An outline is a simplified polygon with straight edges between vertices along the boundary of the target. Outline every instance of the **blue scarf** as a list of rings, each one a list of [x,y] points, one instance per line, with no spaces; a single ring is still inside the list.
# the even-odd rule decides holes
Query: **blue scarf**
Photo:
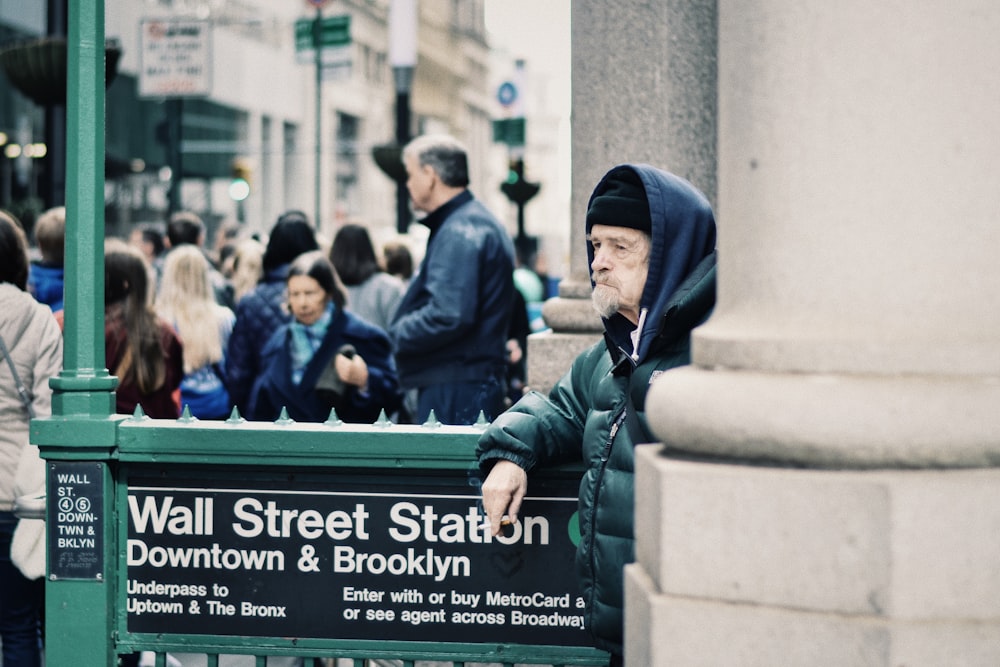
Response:
[[[310,362],[325,337],[333,315],[335,306],[331,301],[323,314],[313,325],[305,325],[293,319],[290,325],[292,336],[291,344],[292,382],[297,385],[301,382],[306,365]]]

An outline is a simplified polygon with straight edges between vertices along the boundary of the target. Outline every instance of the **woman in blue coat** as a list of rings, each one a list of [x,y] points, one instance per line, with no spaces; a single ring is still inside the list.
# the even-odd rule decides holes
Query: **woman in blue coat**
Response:
[[[247,412],[248,419],[268,421],[278,419],[284,406],[289,417],[300,422],[325,422],[334,408],[341,421],[357,423],[373,423],[383,409],[390,414],[399,408],[401,397],[389,340],[384,331],[345,310],[346,294],[330,261],[319,250],[301,255],[290,265],[286,285],[288,306],[293,319],[273,335],[262,351],[262,372],[254,384]]]
[[[313,227],[304,213],[294,210],[283,213],[271,229],[262,261],[263,274],[255,288],[239,300],[235,311],[236,319],[229,338],[226,356],[226,385],[232,401],[239,408],[240,414],[248,415],[247,409],[252,388],[264,369],[261,353],[266,343],[282,325],[287,324],[292,318],[283,303],[288,267],[300,254],[319,249]]]

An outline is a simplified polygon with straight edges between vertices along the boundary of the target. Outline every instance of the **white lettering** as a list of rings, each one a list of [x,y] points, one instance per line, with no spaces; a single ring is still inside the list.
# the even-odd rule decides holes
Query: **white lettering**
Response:
[[[414,548],[408,548],[405,554],[396,553],[388,556],[378,553],[357,552],[352,546],[336,546],[334,550],[333,566],[336,573],[358,573],[381,574],[387,571],[393,575],[424,576],[432,577],[439,582],[450,576],[470,577],[471,561],[468,556],[439,556],[429,547],[424,553],[418,554]]]
[[[210,548],[202,547],[169,547],[157,546],[149,547],[141,540],[129,539],[127,543],[128,555],[128,566],[177,567],[200,569],[254,570],[285,571],[285,554],[278,550],[222,549],[218,543],[213,543]]]
[[[193,507],[174,505],[174,496],[164,496],[161,505],[156,498],[151,496],[146,496],[140,508],[137,497],[130,495],[128,499],[130,517],[138,533],[145,533],[149,526],[154,534],[168,533],[175,535],[212,535],[214,530],[213,518],[214,512],[214,498],[195,498]]]
[[[353,512],[337,510],[330,513],[324,518],[317,510],[280,509],[275,501],[268,501],[266,505],[254,497],[240,498],[234,505],[234,514],[238,521],[232,524],[235,534],[245,538],[255,538],[265,534],[270,537],[288,538],[296,534],[306,539],[315,539],[321,537],[324,531],[332,540],[343,540],[353,536],[363,541],[370,538],[365,522],[370,516],[362,504],[357,504]]]

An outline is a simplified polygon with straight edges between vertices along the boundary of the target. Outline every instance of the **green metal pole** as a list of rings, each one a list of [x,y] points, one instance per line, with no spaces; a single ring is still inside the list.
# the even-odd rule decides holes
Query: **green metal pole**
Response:
[[[322,56],[322,9],[317,5],[315,19],[313,27],[313,44],[315,51],[315,82],[316,88],[315,111],[315,152],[315,183],[314,226],[318,232],[321,228],[321,188],[322,182],[321,175],[322,153]]]
[[[110,462],[115,446],[114,391],[117,381],[104,366],[103,281],[105,116],[105,0],[74,0],[69,3],[67,77],[66,235],[65,264],[67,277],[65,292],[64,370],[49,382],[53,389],[53,416],[32,423],[32,442],[40,446],[50,476],[46,526],[49,537],[48,581],[46,587],[46,662],[49,666],[114,664],[113,638],[114,624],[116,526]],[[64,555],[86,565],[79,576],[54,557],[53,546],[63,547],[58,541],[62,520],[57,513],[57,490],[51,485],[58,472],[87,461],[94,464],[92,473],[74,479],[85,480],[87,492],[96,500],[87,516],[93,517],[103,550],[96,553],[75,553],[68,549]]]
[[[65,414],[106,415],[113,412],[113,390],[117,382],[105,369],[103,301],[104,285],[103,261],[104,223],[105,93],[104,0],[80,0],[69,3],[67,91],[67,161],[66,196],[67,208],[65,262],[66,275],[73,277],[65,283],[65,308],[64,369],[51,384],[58,393],[53,410]],[[86,395],[99,391],[96,404]]]

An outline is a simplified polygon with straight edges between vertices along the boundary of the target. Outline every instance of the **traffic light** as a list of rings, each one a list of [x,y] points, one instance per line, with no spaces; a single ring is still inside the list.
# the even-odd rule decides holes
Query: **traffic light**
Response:
[[[524,161],[520,158],[511,158],[509,162],[509,168],[506,181],[501,184],[500,189],[512,202],[522,206],[537,194],[540,189],[540,184],[528,182],[524,177]]]
[[[515,184],[523,178],[523,172],[524,166],[523,159],[519,158],[515,159],[509,159],[508,174],[506,179],[506,183],[511,185]]]
[[[235,158],[231,165],[231,182],[229,186],[229,195],[235,201],[243,201],[249,196],[251,189],[251,170],[249,162],[243,158]]]

